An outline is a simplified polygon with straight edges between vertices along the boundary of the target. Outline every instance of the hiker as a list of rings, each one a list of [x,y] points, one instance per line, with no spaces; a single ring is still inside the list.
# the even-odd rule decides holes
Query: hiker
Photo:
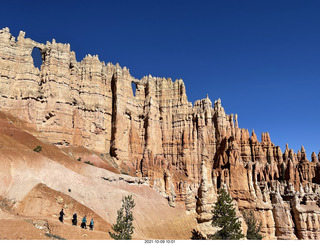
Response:
[[[63,216],[65,215],[63,211],[63,208],[60,212],[60,216],[59,219],[63,224]]]
[[[77,225],[77,214],[76,212],[73,216],[72,223],[72,225]]]
[[[82,228],[83,228],[87,229],[86,224],[87,220],[86,222],[86,214],[82,220],[81,227]]]
[[[90,227],[90,230],[94,230],[93,229],[94,222],[92,217],[89,227]]]

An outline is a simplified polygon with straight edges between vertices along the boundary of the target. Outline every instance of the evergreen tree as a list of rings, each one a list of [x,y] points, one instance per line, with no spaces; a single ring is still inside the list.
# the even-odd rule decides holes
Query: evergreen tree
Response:
[[[227,192],[223,189],[221,189],[216,203],[212,211],[213,215],[212,224],[214,226],[222,228],[214,234],[209,236],[210,239],[227,240],[237,240],[243,238],[244,236],[241,231],[241,223],[236,216],[236,212],[232,202],[233,200]]]
[[[246,223],[248,227],[247,234],[246,236],[248,240],[262,240],[263,236],[259,233],[261,229],[261,222],[258,224],[257,220],[256,220],[252,211],[249,212],[245,211],[247,212],[243,212],[243,215]]]
[[[117,212],[117,223],[112,226],[112,228],[115,233],[112,233],[109,231],[110,236],[114,239],[117,240],[131,240],[134,228],[133,225],[133,218],[132,209],[134,208],[135,204],[132,195],[128,195],[130,196],[125,196],[122,200],[122,206]]]
[[[206,240],[206,238],[201,234],[202,233],[194,229],[192,231],[192,235],[191,240]]]

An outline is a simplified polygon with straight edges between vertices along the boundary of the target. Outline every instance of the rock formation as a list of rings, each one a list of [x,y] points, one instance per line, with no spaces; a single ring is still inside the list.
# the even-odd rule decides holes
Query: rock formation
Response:
[[[107,154],[122,171],[136,177],[147,177],[150,186],[166,198],[173,208],[178,201],[184,203],[188,212],[196,215],[204,235],[211,230],[204,228],[210,221],[211,210],[219,188],[225,186],[236,202],[239,210],[252,209],[262,224],[262,235],[267,239],[319,239],[320,207],[319,209],[320,156],[312,152],[312,162],[308,161],[303,147],[296,154],[288,146],[284,152],[272,143],[268,132],[262,134],[260,143],[255,133],[238,127],[238,115],[226,114],[219,98],[213,104],[208,96],[193,103],[188,102],[184,83],[181,79],[174,82],[170,79],[146,76],[139,80],[130,75],[128,68],[101,62],[97,56],[88,55],[79,63],[69,44],[56,43],[55,40],[42,44],[25,37],[25,33],[21,31],[17,39],[11,35],[8,27],[0,31],[0,110],[8,112],[26,122],[37,131],[34,135],[41,140],[61,147],[82,146],[99,153]],[[31,54],[34,48],[40,49],[43,63],[40,70],[34,66]],[[132,89],[132,84],[136,86],[135,95]]]

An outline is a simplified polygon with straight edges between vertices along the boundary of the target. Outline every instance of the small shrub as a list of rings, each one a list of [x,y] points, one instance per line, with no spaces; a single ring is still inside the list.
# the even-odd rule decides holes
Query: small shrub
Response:
[[[45,233],[46,236],[50,238],[53,238],[59,240],[67,240],[57,235],[54,235],[49,233]]]
[[[78,102],[74,97],[72,103],[73,105],[77,105],[78,103]]]
[[[38,145],[37,147],[33,149],[33,151],[38,152],[40,152],[42,149],[42,147]]]
[[[77,160],[77,161],[81,161],[81,157],[80,156]]]
[[[94,166],[93,165],[90,161],[85,161],[84,163]]]

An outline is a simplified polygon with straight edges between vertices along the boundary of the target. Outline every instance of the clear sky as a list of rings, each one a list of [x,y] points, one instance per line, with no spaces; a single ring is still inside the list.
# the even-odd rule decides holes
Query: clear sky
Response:
[[[1,0],[0,28],[8,27],[16,38],[20,30],[26,31],[26,37],[44,43],[55,38],[57,42],[70,43],[72,50],[76,53],[78,62],[87,54],[98,54],[101,61],[116,63],[129,68],[132,75],[139,79],[148,74],[160,77],[170,77],[174,80],[180,78],[184,80],[189,101],[194,102],[208,95],[212,102],[220,98],[227,114],[237,113],[240,128],[248,128],[251,134],[253,128],[260,139],[261,132],[269,132],[272,141],[284,151],[286,142],[296,152],[304,144],[309,160],[312,151],[319,152],[320,148],[319,108],[320,76],[320,0],[248,0],[176,1],[172,0],[124,1],[115,0],[111,1],[67,1],[29,1]]]

